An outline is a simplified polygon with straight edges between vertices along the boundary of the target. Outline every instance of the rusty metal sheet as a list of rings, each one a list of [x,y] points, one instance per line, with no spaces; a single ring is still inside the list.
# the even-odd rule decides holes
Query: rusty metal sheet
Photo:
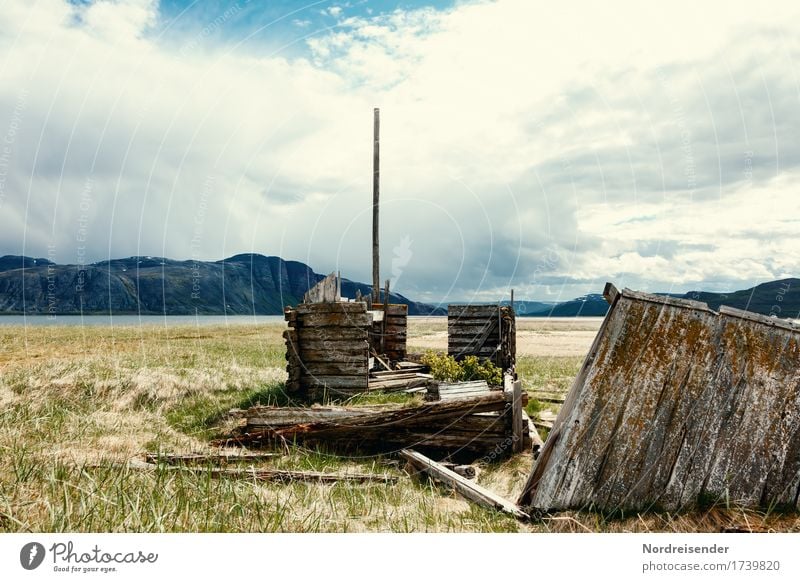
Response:
[[[797,507],[800,490],[800,329],[787,322],[723,307],[718,313],[701,303],[658,296],[627,290],[618,293],[612,286],[606,289],[612,305],[579,374],[568,395],[520,499],[520,504],[544,510],[597,509],[605,511],[676,510],[692,507],[696,502],[720,499],[749,506]]]

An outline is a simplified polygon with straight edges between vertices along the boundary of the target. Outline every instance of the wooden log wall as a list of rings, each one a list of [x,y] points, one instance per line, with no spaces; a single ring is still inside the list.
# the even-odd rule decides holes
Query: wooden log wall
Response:
[[[717,499],[744,506],[799,508],[800,486],[800,329],[787,322],[723,307],[718,314],[705,304],[625,290],[618,292],[612,287],[605,293],[612,305],[579,374],[568,395],[519,502],[543,510],[594,508],[605,511],[680,510]]]
[[[393,362],[405,360],[407,352],[406,344],[407,340],[407,328],[408,306],[404,304],[374,304],[372,310],[384,313],[385,321],[373,321],[369,339],[371,348],[376,353],[381,354]]]
[[[515,315],[513,308],[509,306],[489,305],[448,305],[448,354],[459,360],[471,354],[483,359],[489,359],[505,371],[513,371],[515,367],[516,349],[516,338]]]
[[[370,324],[365,302],[333,303],[311,303],[298,305],[296,309],[287,308],[284,315],[289,327],[283,334],[286,341],[286,354],[288,378],[286,386],[288,394],[310,402],[345,398],[368,390],[368,339]]]

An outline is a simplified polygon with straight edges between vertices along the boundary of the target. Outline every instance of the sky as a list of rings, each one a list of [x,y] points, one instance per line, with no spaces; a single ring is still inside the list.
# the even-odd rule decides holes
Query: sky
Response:
[[[523,0],[256,2],[2,0],[0,7],[0,254],[26,254],[72,265],[137,255],[210,261],[249,251],[304,262],[321,274],[339,270],[349,279],[371,282],[372,108],[381,109],[381,275],[400,293],[424,301],[493,301],[509,297],[554,301],[602,291],[605,281],[644,291],[737,290],[765,281],[800,275],[800,195],[800,4],[771,1],[768,9],[744,2],[543,2]]]

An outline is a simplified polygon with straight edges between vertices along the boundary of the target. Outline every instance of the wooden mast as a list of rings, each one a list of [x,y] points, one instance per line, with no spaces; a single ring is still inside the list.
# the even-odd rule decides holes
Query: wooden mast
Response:
[[[374,131],[373,154],[373,213],[372,236],[372,277],[373,281],[372,300],[373,304],[377,304],[380,300],[379,237],[379,194],[380,178],[379,151],[380,115],[379,108],[374,108]]]

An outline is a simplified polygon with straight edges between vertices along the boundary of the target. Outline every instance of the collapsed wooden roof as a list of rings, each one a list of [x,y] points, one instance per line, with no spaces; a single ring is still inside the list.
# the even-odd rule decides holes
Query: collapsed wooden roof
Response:
[[[606,511],[655,509],[672,511],[719,499],[751,506],[797,508],[800,494],[800,329],[789,322],[724,307],[717,313],[702,303],[625,290],[619,292],[608,283],[605,294],[612,306],[568,395],[520,499],[520,505],[546,510],[591,508]]]

